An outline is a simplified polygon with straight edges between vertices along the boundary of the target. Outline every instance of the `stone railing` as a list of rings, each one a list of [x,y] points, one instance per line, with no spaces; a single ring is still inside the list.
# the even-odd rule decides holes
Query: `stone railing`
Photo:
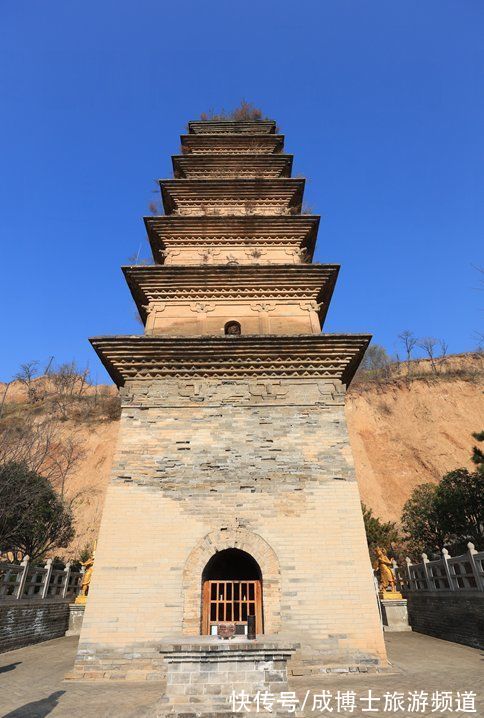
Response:
[[[406,559],[406,568],[400,568],[394,561],[394,568],[400,590],[406,593],[410,591],[457,591],[461,590],[474,591],[484,591],[484,551],[477,552],[473,544],[469,542],[467,553],[453,558],[446,549],[442,549],[442,558],[435,560],[429,560],[426,554],[422,553],[422,563],[413,564],[409,558]]]
[[[19,564],[0,563],[0,602],[7,600],[40,599],[59,599],[74,600],[79,591],[84,570],[73,570],[68,562],[63,570],[54,568],[52,559],[48,559],[44,566],[35,566],[30,564],[28,557]]]

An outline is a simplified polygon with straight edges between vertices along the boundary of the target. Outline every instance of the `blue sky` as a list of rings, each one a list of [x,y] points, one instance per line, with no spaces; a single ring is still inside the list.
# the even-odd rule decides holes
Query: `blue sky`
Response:
[[[170,175],[170,154],[177,152],[185,123],[209,108],[231,108],[245,97],[277,120],[286,136],[286,150],[295,154],[294,172],[308,176],[306,200],[322,217],[316,261],[342,263],[342,269],[325,328],[329,331],[368,331],[392,353],[398,348],[397,335],[404,329],[446,339],[451,353],[475,349],[482,320],[482,298],[476,266],[483,266],[484,189],[484,2],[480,0],[312,0],[259,2],[121,0],[25,2],[0,3],[0,234],[2,242],[2,288],[0,380],[9,380],[22,362],[31,359],[88,363],[96,380],[107,378],[86,338],[95,334],[140,333],[130,296],[119,267],[138,251],[148,253],[142,219],[152,198],[153,179]]]

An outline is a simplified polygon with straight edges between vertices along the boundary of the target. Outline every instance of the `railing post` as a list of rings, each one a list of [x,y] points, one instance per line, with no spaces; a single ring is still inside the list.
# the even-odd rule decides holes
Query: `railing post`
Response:
[[[405,562],[406,560],[407,573],[409,585],[409,589],[412,590],[416,590],[416,586],[414,580],[413,580],[410,568],[412,564],[412,563],[409,557],[406,557]]]
[[[401,585],[399,573],[399,568],[397,563],[395,559],[393,557],[392,562],[392,568],[395,579],[396,586],[397,590],[401,591]]]
[[[431,590],[431,588],[429,576],[427,568],[427,563],[429,563],[429,561],[428,557],[426,553],[422,553],[421,555],[422,557],[422,561],[423,571],[425,575],[425,579],[427,587],[427,590]]]
[[[45,567],[46,571],[43,577],[43,581],[41,594],[41,598],[44,599],[48,596],[50,582],[52,573],[53,565],[53,560],[54,559],[50,558],[46,560]]]
[[[16,588],[15,597],[17,599],[21,599],[23,595],[27,579],[29,568],[29,557],[25,556],[20,565],[23,569],[20,575],[20,579],[18,584]]]
[[[62,598],[66,598],[69,586],[70,575],[71,571],[71,563],[70,561],[66,563],[64,570],[63,584],[62,591]]]
[[[449,584],[450,590],[456,590],[456,587],[454,585],[448,564],[448,561],[451,557],[447,549],[443,547],[442,552],[442,558],[444,565],[446,574]]]
[[[484,585],[474,558],[474,556],[477,552],[473,543],[468,541],[467,545],[469,556],[469,561],[471,565],[473,574],[476,581],[476,585],[479,590],[484,590]]]

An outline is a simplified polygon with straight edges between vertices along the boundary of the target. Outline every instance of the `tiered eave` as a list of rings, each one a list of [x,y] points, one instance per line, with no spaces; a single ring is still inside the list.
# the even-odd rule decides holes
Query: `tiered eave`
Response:
[[[133,336],[93,337],[90,341],[112,379],[119,386],[123,386],[127,380],[138,380],[211,378],[226,379],[263,378],[327,378],[341,380],[344,384],[349,385],[371,339],[370,335],[356,334],[285,335],[248,335],[236,337],[204,336],[193,337]]]
[[[327,312],[339,270],[339,265],[308,264],[290,265],[262,265],[162,266],[126,266],[122,268],[133,297],[137,305],[141,318],[146,321],[148,303],[158,301],[163,302],[192,300],[197,301],[286,301],[313,302],[318,305],[318,313],[322,324]]]
[[[214,215],[190,216],[166,215],[145,217],[144,220],[154,258],[157,263],[164,263],[167,250],[176,252],[184,247],[199,250],[209,247],[225,247],[244,246],[250,250],[257,247],[262,250],[278,247],[287,247],[289,251],[304,250],[306,261],[311,261],[313,254],[320,220],[318,216],[309,215],[265,216],[244,215],[234,216],[220,216]]]

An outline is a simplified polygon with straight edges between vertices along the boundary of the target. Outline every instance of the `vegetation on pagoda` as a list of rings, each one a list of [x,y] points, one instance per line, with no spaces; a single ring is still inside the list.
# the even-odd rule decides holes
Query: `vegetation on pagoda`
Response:
[[[228,111],[222,108],[221,110],[217,112],[211,109],[207,112],[202,112],[200,116],[200,121],[234,121],[238,122],[249,121],[272,121],[272,118],[266,117],[260,108],[256,107],[251,103],[244,100],[241,100],[240,104],[232,110]]]

